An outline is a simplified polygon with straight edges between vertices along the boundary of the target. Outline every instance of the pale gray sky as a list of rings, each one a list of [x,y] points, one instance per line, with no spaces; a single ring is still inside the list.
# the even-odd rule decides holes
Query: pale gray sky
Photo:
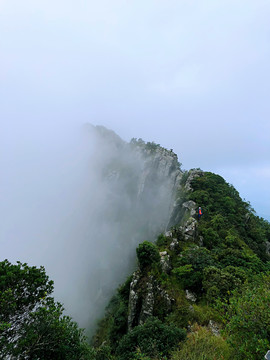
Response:
[[[169,0],[130,1],[118,0],[52,0],[0,0],[0,86],[1,158],[8,151],[13,154],[26,148],[38,138],[37,134],[46,134],[48,142],[61,140],[61,133],[74,129],[85,122],[104,125],[114,130],[125,140],[135,137],[141,137],[148,141],[154,141],[176,152],[185,169],[196,167],[220,173],[239,190],[241,195],[249,200],[258,213],[270,218],[270,138],[270,103],[269,99],[270,81],[270,2],[266,0]]]
[[[270,100],[270,0],[98,0],[0,0],[0,215],[2,222],[0,229],[0,245],[1,257],[28,262],[32,265],[45,265],[47,272],[55,281],[57,298],[64,302],[70,314],[83,325],[88,316],[97,316],[93,298],[107,280],[106,275],[114,277],[113,285],[127,275],[127,271],[114,266],[122,255],[117,231],[109,226],[103,230],[96,219],[107,203],[106,192],[94,175],[88,182],[86,165],[89,154],[88,143],[81,142],[77,135],[83,123],[101,124],[113,130],[128,142],[133,137],[156,142],[169,149],[173,148],[186,169],[197,167],[218,173],[235,186],[241,196],[250,201],[258,214],[270,219]],[[93,192],[97,196],[94,205],[90,201]],[[104,239],[105,245],[96,239]],[[97,269],[98,262],[102,269]]]

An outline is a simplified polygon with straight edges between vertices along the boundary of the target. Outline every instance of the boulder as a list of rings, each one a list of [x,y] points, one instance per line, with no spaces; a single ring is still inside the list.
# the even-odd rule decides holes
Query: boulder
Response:
[[[208,326],[211,331],[215,336],[219,336],[220,334],[220,330],[221,326],[216,322],[212,320],[210,320]]]
[[[194,238],[196,234],[197,222],[194,218],[190,217],[186,223],[184,227],[184,235],[188,237],[189,238],[193,237]]]
[[[166,273],[169,273],[171,269],[170,261],[170,257],[167,252],[168,251],[162,251],[164,252],[160,252],[160,258],[161,256],[160,264],[161,262],[162,271]]]
[[[197,213],[196,208],[197,206],[195,202],[191,200],[188,201],[183,203],[182,206],[185,210],[186,213],[189,212],[189,214],[191,217],[195,217]]]
[[[185,295],[187,300],[194,302],[196,302],[197,299],[195,294],[188,290],[186,290],[185,293],[186,293]]]

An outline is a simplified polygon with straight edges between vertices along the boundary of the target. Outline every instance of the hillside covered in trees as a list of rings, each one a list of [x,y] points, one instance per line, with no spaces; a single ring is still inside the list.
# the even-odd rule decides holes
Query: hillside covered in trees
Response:
[[[178,182],[174,187],[174,204],[165,203],[170,212],[166,231],[158,235],[154,242],[146,238],[137,247],[134,259],[137,255],[137,268],[115,292],[108,304],[103,318],[99,320],[93,337],[89,340],[75,322],[63,313],[63,306],[52,299],[53,282],[49,280],[44,268],[38,268],[19,263],[14,265],[7,260],[0,262],[0,359],[29,359],[150,360],[198,360],[261,359],[270,348],[270,223],[258,216],[248,203],[242,200],[235,188],[218,175],[198,169],[182,172],[175,154],[155,144],[133,139],[129,146],[146,154],[147,158],[155,157],[152,167],[161,159],[155,155],[160,152],[166,168],[166,155],[178,170],[174,177]],[[198,217],[198,207],[202,207],[202,217]],[[136,193],[135,184],[131,190]],[[158,194],[158,184],[155,190]]]
[[[194,359],[261,359],[270,347],[270,312],[269,308],[270,294],[269,280],[270,260],[269,256],[270,224],[263,219],[256,216],[249,203],[243,201],[235,188],[218,175],[198,170],[183,173],[174,215],[180,217],[181,221],[164,234],[160,234],[155,243],[144,242],[137,247],[138,270],[120,287],[108,306],[104,319],[100,321],[94,340],[96,351],[96,359],[171,359],[175,360]],[[198,222],[197,210],[200,205],[203,210],[203,214]]]

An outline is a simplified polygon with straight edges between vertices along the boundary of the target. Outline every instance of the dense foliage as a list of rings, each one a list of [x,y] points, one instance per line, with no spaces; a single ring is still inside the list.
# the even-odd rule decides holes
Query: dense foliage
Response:
[[[150,269],[151,265],[158,264],[160,260],[160,255],[158,250],[156,246],[148,241],[144,241],[141,245],[140,243],[138,247],[136,250],[138,261],[139,266],[141,270],[145,270]]]
[[[100,320],[93,340],[93,348],[88,345],[82,331],[69,317],[63,315],[63,306],[52,299],[53,282],[49,280],[43,268],[30,267],[20,263],[13,265],[6,260],[0,264],[0,357],[22,359],[55,359],[124,360],[128,359],[147,360],[198,360],[261,359],[270,348],[270,260],[268,250],[270,243],[270,224],[256,215],[250,204],[242,200],[235,188],[218,175],[207,172],[198,171],[189,181],[190,171],[183,175],[175,209],[175,219],[180,219],[168,233],[159,235],[155,244],[145,241],[137,247],[138,270],[119,288],[108,304],[104,318]],[[203,209],[203,214],[200,218],[182,205],[186,202]],[[132,139],[131,146],[146,146],[141,140]],[[160,146],[149,142],[146,149],[149,153]],[[131,294],[135,304],[131,305]],[[187,185],[190,180],[191,191]]]
[[[116,355],[118,360],[136,359],[135,355],[138,348],[146,355],[156,357],[169,355],[167,353],[177,347],[178,343],[184,339],[186,335],[185,331],[176,327],[173,325],[168,325],[164,324],[156,318],[150,318],[142,325],[136,327],[122,338],[117,349]]]
[[[260,260],[265,261],[269,260],[266,251],[266,240],[270,240],[270,230],[269,223],[263,219],[256,216],[249,203],[242,200],[234,187],[226,182],[221,176],[207,172],[203,176],[197,178],[192,182],[193,192],[188,196],[204,209],[204,214],[200,226],[200,230],[204,239],[204,245],[209,249],[217,249],[221,250],[230,248],[236,250],[246,250],[251,254],[256,254]]]
[[[227,312],[228,321],[226,328],[229,343],[231,343],[235,352],[234,357],[237,359],[262,359],[264,354],[270,349],[270,275],[263,275],[256,277],[249,283],[235,291],[228,307],[228,314]]]
[[[169,235],[160,234],[155,245],[146,241],[138,246],[137,253],[140,276],[136,278],[137,304],[141,307],[147,293],[149,281],[158,289],[155,299],[152,318],[141,324],[138,320],[131,332],[127,328],[127,321],[129,314],[128,289],[131,279],[117,293],[108,307],[106,316],[100,323],[96,337],[97,350],[103,348],[108,359],[137,359],[145,360],[170,359],[174,360],[235,359],[261,359],[270,348],[270,319],[269,304],[270,300],[269,255],[266,248],[270,240],[270,224],[257,216],[249,204],[241,199],[238,192],[220,176],[207,172],[198,171],[198,175],[193,177],[191,181],[192,191],[185,189],[190,173],[184,174],[182,178],[175,218],[180,219],[180,223],[176,224]],[[194,201],[197,207],[202,206],[203,214],[199,220],[195,214],[192,219],[182,205],[188,201]],[[195,235],[191,238],[183,234],[183,227],[191,225],[195,217],[197,221]],[[166,337],[172,339],[170,346],[163,336],[170,327],[172,333]],[[171,300],[170,305],[162,298],[165,292]],[[218,329],[214,336],[210,324],[216,324]],[[185,342],[182,328],[186,328],[188,335]],[[162,261],[168,262],[168,267],[160,266]],[[177,331],[183,335],[174,338]],[[107,348],[100,346],[105,340]],[[161,261],[159,254],[162,250],[163,257]],[[135,316],[140,317],[139,311]]]
[[[29,266],[18,262],[15,266],[6,260],[0,263],[0,355],[1,359],[17,358],[18,360],[37,359],[43,360],[48,359],[72,359],[76,360],[83,359],[89,359],[91,350],[82,331],[70,317],[63,315],[63,307],[50,296],[53,290],[53,282],[49,280],[43,267],[39,268]]]
[[[174,352],[172,356],[172,360],[229,360],[233,359],[231,350],[229,346],[223,337],[213,335],[210,330],[205,327],[194,325],[191,332],[189,334],[187,340],[183,346],[178,350]]]

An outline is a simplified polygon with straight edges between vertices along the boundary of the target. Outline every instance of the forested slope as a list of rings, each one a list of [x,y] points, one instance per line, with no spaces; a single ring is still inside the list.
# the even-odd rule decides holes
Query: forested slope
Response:
[[[270,347],[270,311],[268,306],[270,299],[269,271],[270,267],[268,248],[270,239],[270,224],[255,214],[249,203],[242,200],[235,188],[218,175],[193,169],[183,175],[173,215],[174,219],[178,218],[179,222],[164,234],[160,235],[154,245],[146,241],[137,247],[138,269],[119,289],[108,305],[105,317],[101,320],[96,334],[93,339],[97,359],[165,359],[170,358],[175,360],[194,359],[261,359]],[[198,220],[197,209],[202,206],[203,214]]]

